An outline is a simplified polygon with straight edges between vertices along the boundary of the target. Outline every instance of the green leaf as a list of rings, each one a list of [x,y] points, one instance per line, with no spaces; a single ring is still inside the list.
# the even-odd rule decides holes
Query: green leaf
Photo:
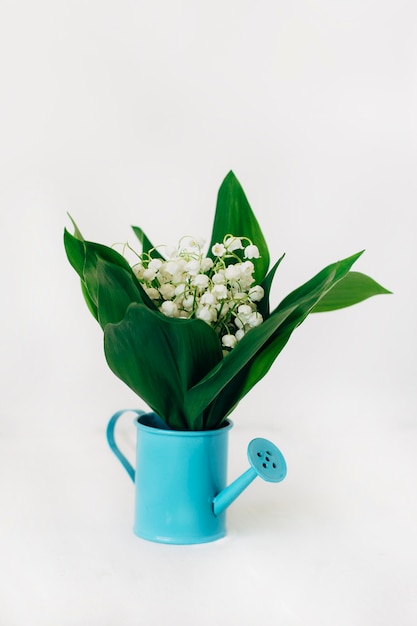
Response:
[[[85,259],[85,247],[83,241],[76,237],[72,235],[65,228],[64,233],[64,245],[67,257],[71,265],[75,270],[82,280],[84,279],[83,272],[84,265]]]
[[[81,241],[85,240],[84,239],[76,223],[72,217],[68,212],[67,214],[73,225],[74,229],[74,236]]]
[[[333,287],[319,302],[312,311],[314,313],[331,311],[350,306],[360,302],[372,296],[384,294],[391,294],[391,292],[380,285],[370,277],[362,273],[356,272],[349,272],[346,276]]]
[[[124,257],[114,250],[106,246],[84,240],[72,235],[65,229],[64,236],[64,244],[68,259],[71,264],[80,277],[82,292],[88,307],[95,318],[103,326],[110,321],[115,321],[114,316],[118,316],[124,307],[123,314],[117,321],[123,316],[129,303],[139,301],[151,308],[155,308],[152,302],[139,284],[128,263]],[[101,283],[101,311],[99,314],[99,295],[100,281]],[[101,263],[100,275],[98,275],[98,267]]]
[[[241,399],[269,370],[273,362],[285,345],[294,329],[301,324],[321,298],[340,280],[344,277],[362,253],[361,252],[346,259],[328,266],[306,283],[287,296],[261,325],[249,331],[239,343],[219,365],[188,392],[186,399],[187,406],[192,405],[189,410],[195,412],[205,412],[207,427],[217,427],[228,414],[218,414],[215,408],[221,406],[223,411],[228,407],[229,413]],[[227,403],[220,397],[223,393],[227,395]],[[246,372],[240,372],[246,367]]]
[[[129,305],[133,302],[149,305],[150,300],[132,273],[124,268],[113,264],[106,260],[98,258],[96,268],[96,273],[98,285],[98,306],[99,322],[103,329],[109,323],[117,323],[121,321],[125,315]]]
[[[204,412],[205,428],[209,429],[218,427],[240,400],[243,396],[241,392],[246,382],[247,375],[245,369],[251,361],[267,342],[277,329],[291,313],[293,309],[289,308],[273,318],[271,317],[256,328],[250,330],[234,349],[224,358],[221,363],[188,392],[186,399],[187,411],[194,414]]]
[[[86,286],[84,282],[80,281],[81,282],[81,286],[82,294],[86,303],[88,308],[96,320],[98,321],[99,316],[98,315],[98,309],[97,305],[93,302],[89,294]]]
[[[276,308],[270,316],[273,317],[292,307],[297,306],[275,332],[265,346],[256,356],[250,366],[244,388],[242,390],[242,397],[268,372],[273,363],[288,341],[292,333],[307,317],[317,305],[348,273],[351,267],[363,253],[362,251],[352,256],[328,266],[306,283],[289,294]]]
[[[270,305],[269,300],[270,296],[270,292],[272,285],[273,279],[278,268],[285,255],[284,253],[274,265],[268,273],[261,285],[264,290],[264,296],[258,304],[258,310],[265,320],[270,316]]]
[[[122,268],[132,274],[132,271],[128,263],[124,257],[114,250],[104,245],[92,242],[84,241],[85,253],[85,258],[83,270],[84,281],[90,297],[97,307],[98,303],[98,289],[97,264],[100,259]]]
[[[152,250],[152,257],[157,258],[164,259],[163,255],[159,253],[159,251],[155,248],[142,229],[136,226],[132,226],[132,229],[139,240],[142,246],[142,252],[147,254]]]
[[[79,276],[81,280],[81,290],[88,308],[97,321],[98,319],[98,314],[97,305],[91,298],[84,280],[84,273],[83,273],[86,255],[85,245],[83,240],[73,236],[65,229],[64,234],[64,245],[68,260]]]
[[[239,182],[231,170],[224,180],[219,190],[213,227],[211,241],[209,248],[208,255],[213,258],[211,251],[212,246],[216,243],[221,243],[226,235],[230,234],[238,237],[243,236],[247,237],[258,247],[261,258],[252,260],[255,268],[254,277],[257,284],[261,283],[266,275],[269,265],[269,254],[266,241],[256,218],[251,208],[244,192]]]
[[[145,401],[171,428],[180,429],[201,430],[203,427],[202,414],[188,413],[184,400],[188,389],[192,387],[222,360],[222,353],[218,337],[212,328],[201,320],[189,320],[169,318],[140,304],[131,304],[128,308],[125,316],[120,323],[106,325],[104,331],[104,343],[106,358],[111,370]]]

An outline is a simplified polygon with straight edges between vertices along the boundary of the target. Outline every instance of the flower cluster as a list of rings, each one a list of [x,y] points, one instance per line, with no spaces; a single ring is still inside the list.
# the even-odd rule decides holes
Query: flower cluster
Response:
[[[259,285],[254,284],[254,265],[251,260],[260,257],[258,248],[247,238],[227,235],[222,242],[214,244],[211,250],[213,258],[205,256],[201,249],[204,243],[190,237],[183,237],[175,250],[170,251],[165,261],[154,249],[141,255],[133,270],[145,291],[162,313],[170,317],[187,319],[192,318],[201,319],[213,327],[219,336],[224,351],[228,352],[240,341],[247,331],[263,322],[263,317],[257,309],[257,303],[264,297],[264,289]]]

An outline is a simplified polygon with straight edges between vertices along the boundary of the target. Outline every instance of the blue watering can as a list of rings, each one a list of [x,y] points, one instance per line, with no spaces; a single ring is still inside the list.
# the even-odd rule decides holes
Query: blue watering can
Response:
[[[286,463],[279,449],[270,441],[260,438],[252,440],[248,447],[249,468],[230,485],[226,487],[228,433],[233,424],[228,420],[221,428],[208,431],[177,431],[168,428],[158,415],[134,409],[119,411],[112,416],[107,428],[107,439],[111,449],[120,461],[135,484],[135,512],[134,531],[137,536],[151,541],[175,544],[191,544],[208,542],[223,538],[226,533],[226,509],[258,475],[268,482],[280,482],[286,477]],[[136,414],[135,423],[137,428],[136,471],[117,446],[114,435],[117,420],[127,411]]]

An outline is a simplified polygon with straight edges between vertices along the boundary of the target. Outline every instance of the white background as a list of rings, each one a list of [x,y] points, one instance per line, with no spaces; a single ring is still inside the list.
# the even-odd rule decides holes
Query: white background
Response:
[[[190,1],[0,0],[0,188],[2,292],[0,464],[0,623],[5,626],[97,626],[149,624],[279,623],[283,625],[410,626],[417,621],[416,321],[417,7],[411,0]],[[86,238],[106,244],[134,239],[129,225],[142,226],[154,243],[175,243],[183,233],[209,238],[218,187],[231,168],[240,180],[265,233],[273,259],[287,252],[275,282],[274,303],[329,263],[367,248],[356,267],[395,292],[346,310],[311,317],[296,332],[268,375],[234,411],[230,447],[230,477],[246,469],[245,444],[254,436],[271,436],[287,456],[288,479],[277,487],[257,481],[229,510],[229,537],[217,543],[189,548],[147,544],[132,534],[133,487],[107,449],[104,436],[105,423],[115,409],[144,404],[106,368],[100,329],[85,307],[76,276],[65,257],[61,236],[70,211]],[[132,454],[135,433],[128,418],[121,430],[127,453]]]

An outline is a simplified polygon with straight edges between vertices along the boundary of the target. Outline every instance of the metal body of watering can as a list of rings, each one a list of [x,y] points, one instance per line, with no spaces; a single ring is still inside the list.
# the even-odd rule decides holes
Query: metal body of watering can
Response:
[[[248,455],[251,467],[227,487],[227,464],[228,433],[233,424],[228,420],[221,428],[209,431],[177,431],[169,429],[156,414],[133,410],[136,415],[135,424],[137,428],[136,471],[116,445],[114,434],[116,423],[125,410],[117,412],[111,419],[107,429],[107,438],[111,448],[123,465],[135,484],[135,512],[134,531],[139,537],[156,542],[179,544],[190,544],[208,542],[224,537],[226,533],[225,510],[258,475],[270,482],[280,482],[286,475],[286,462],[277,447],[266,439],[255,439],[249,444]]]

